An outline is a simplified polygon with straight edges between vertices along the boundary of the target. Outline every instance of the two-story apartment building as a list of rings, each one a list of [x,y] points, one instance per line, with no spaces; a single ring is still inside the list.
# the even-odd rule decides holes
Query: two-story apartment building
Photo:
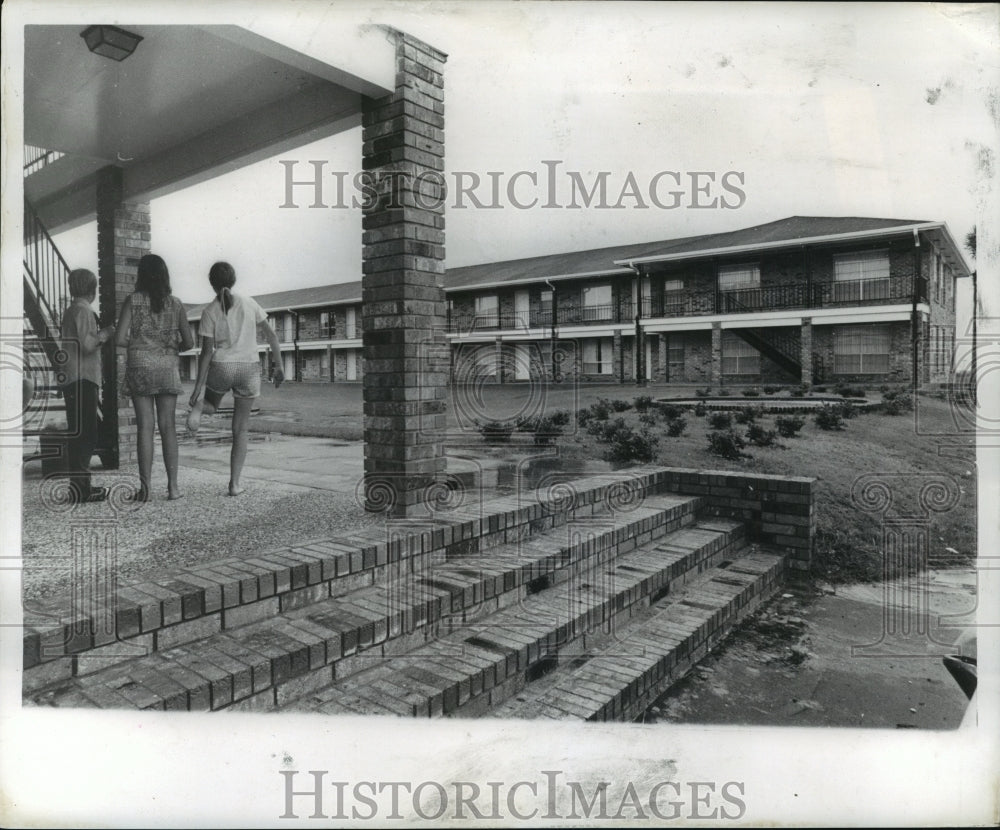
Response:
[[[732,232],[536,257],[450,269],[445,276],[448,337],[452,345],[452,372],[456,382],[491,377],[502,383],[538,377],[626,383],[638,379],[695,384],[862,382],[873,384],[911,382],[915,369],[919,383],[947,379],[954,351],[956,280],[971,273],[946,225],[940,222],[846,217],[794,217]],[[282,343],[286,376],[303,380],[346,381],[362,379],[360,282],[268,294],[256,298],[272,317]]]

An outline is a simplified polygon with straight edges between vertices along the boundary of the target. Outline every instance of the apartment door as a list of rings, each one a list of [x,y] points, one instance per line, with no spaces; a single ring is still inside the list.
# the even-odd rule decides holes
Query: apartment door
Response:
[[[519,328],[527,328],[529,325],[529,292],[526,290],[519,290],[515,292],[514,302],[515,300],[515,325]]]
[[[653,348],[652,338],[648,335],[643,339],[645,340],[644,373],[644,379],[648,381],[652,379],[652,372],[651,368],[652,364]]]
[[[348,339],[355,339],[357,335],[356,328],[356,307],[348,307],[346,310],[345,333],[345,337]]]
[[[346,351],[346,380],[351,381],[357,381],[357,351],[352,349]]]
[[[531,359],[533,347],[529,345],[520,344],[514,346],[514,374],[515,380],[522,381],[529,380],[531,376]]]

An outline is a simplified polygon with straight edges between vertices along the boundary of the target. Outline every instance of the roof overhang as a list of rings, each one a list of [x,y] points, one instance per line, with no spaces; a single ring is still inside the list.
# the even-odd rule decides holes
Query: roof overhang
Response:
[[[879,229],[817,236],[689,251],[615,260],[615,264],[629,267],[682,261],[717,256],[752,254],[767,250],[792,249],[808,245],[857,242],[917,234],[922,235],[934,242],[942,249],[942,256],[958,277],[970,276],[971,271],[945,223],[920,223],[909,225],[899,225]]]
[[[477,283],[465,285],[446,286],[444,290],[448,293],[467,291],[472,291],[542,283],[548,282],[567,281],[586,278],[622,276],[634,276],[634,269],[628,268],[610,268],[594,271],[538,276],[484,283]]]
[[[93,219],[96,213],[96,182],[99,169],[120,166],[125,199],[143,201],[162,196],[361,124],[362,99],[391,93],[395,82],[395,48],[387,28],[378,26],[295,27],[271,20],[247,25],[130,25],[127,20],[116,24],[143,37],[134,53],[120,63],[89,52],[80,34],[86,24],[24,25],[24,143],[65,154],[25,178],[25,193],[51,232],[65,230]]]

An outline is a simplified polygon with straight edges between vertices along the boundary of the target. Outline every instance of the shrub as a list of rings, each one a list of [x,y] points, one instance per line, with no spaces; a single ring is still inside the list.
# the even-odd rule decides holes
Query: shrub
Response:
[[[610,401],[602,398],[593,403],[590,408],[591,414],[594,419],[603,421],[608,419],[611,413],[611,406]]]
[[[592,410],[588,407],[586,408],[582,408],[577,411],[577,422],[580,426],[585,428],[591,420],[592,416]]]
[[[632,404],[626,400],[617,399],[610,401],[611,408],[616,412],[623,412],[632,408]]]
[[[507,422],[489,421],[482,424],[478,425],[479,431],[487,443],[494,444],[508,443],[514,428],[513,423]]]
[[[568,410],[556,410],[546,416],[552,424],[560,426],[565,426],[569,424],[571,419],[571,412]]]
[[[816,386],[815,388],[814,386],[814,391],[818,393],[824,393],[828,390],[826,386]]]
[[[805,396],[809,391],[810,388],[808,384],[802,384],[794,389],[790,393],[792,397],[801,398]]]
[[[655,410],[647,412],[643,412],[639,414],[638,419],[640,423],[646,426],[655,426],[658,419]]]
[[[726,431],[716,431],[708,433],[709,451],[713,454],[728,459],[737,460],[748,456],[741,451],[746,445],[744,439],[731,430]]]
[[[717,392],[717,396],[722,397],[728,396],[729,392],[725,387],[720,387]]]
[[[749,388],[747,389],[742,389],[741,394],[745,397],[760,397],[760,390],[753,388]]]
[[[781,391],[782,387],[778,386],[770,385],[765,385],[763,388],[764,394],[771,395]]]
[[[763,415],[763,407],[759,406],[742,406],[737,412],[735,416],[735,421],[740,424],[747,424],[754,423],[757,419]]]
[[[677,437],[683,435],[686,428],[686,421],[682,416],[669,421],[667,425],[667,434],[671,437]]]
[[[708,398],[711,394],[711,387],[706,387],[703,389],[698,389],[695,393],[696,397],[701,398]]]
[[[634,400],[633,404],[635,411],[642,413],[647,411],[653,403],[652,397],[648,396],[637,396]]]
[[[865,388],[858,386],[853,386],[846,384],[841,384],[836,387],[834,391],[842,397],[865,397]]]
[[[904,390],[897,390],[884,393],[880,409],[883,414],[893,416],[897,416],[912,410],[913,406],[912,395]]]
[[[707,407],[703,401],[699,401],[694,408],[694,414],[699,417],[704,417],[707,412]]]
[[[759,424],[750,422],[747,433],[747,440],[756,446],[765,447],[769,447],[775,445],[777,436],[776,430],[768,430]]]
[[[804,425],[805,419],[800,416],[780,416],[775,419],[775,425],[779,433],[783,437],[788,438],[795,437]]]
[[[540,446],[549,445],[555,442],[556,438],[563,433],[563,428],[564,424],[559,413],[552,413],[552,414],[538,418],[535,425],[534,434],[534,444]]]
[[[515,423],[515,429],[519,432],[534,432],[536,428],[539,419],[534,417],[519,416]]]
[[[635,429],[629,426],[621,419],[617,419],[615,428],[607,430],[607,434],[600,440],[608,446],[602,457],[606,461],[615,463],[648,462],[655,460],[658,447],[658,438],[647,429]]]
[[[816,413],[814,420],[817,426],[821,429],[829,431],[834,430],[840,430],[844,428],[843,419],[841,415],[840,408],[825,403]]]
[[[681,416],[682,412],[682,408],[671,404],[664,404],[659,407],[660,414],[667,420],[673,420]]]
[[[711,428],[715,430],[722,430],[729,429],[732,425],[732,419],[730,413],[726,412],[713,412],[709,417],[708,421]]]
[[[853,419],[858,414],[859,410],[849,400],[845,400],[840,403],[838,408],[840,416],[847,420]]]

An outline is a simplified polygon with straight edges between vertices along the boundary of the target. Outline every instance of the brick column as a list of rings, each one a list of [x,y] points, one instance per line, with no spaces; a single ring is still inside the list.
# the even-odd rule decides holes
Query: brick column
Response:
[[[813,381],[812,376],[812,319],[808,317],[802,318],[801,325],[801,342],[800,351],[801,373],[801,384],[811,385]]]
[[[617,369],[620,383],[624,383],[625,378],[624,367],[624,358],[621,331],[616,329],[613,333],[613,342],[612,346],[613,350],[612,356],[613,364],[613,369]]]
[[[658,336],[658,347],[657,351],[659,363],[659,379],[665,382],[670,380],[669,374],[668,353],[668,339],[669,335],[661,332]]]
[[[149,202],[127,202],[123,201],[122,168],[108,165],[97,172],[96,200],[100,321],[103,327],[117,322],[122,304],[134,287],[139,259],[152,249]],[[111,344],[104,348],[102,395],[104,417],[102,425],[102,444],[111,448],[110,466],[116,468],[122,463],[133,463],[137,460],[135,418],[130,399],[122,393],[126,356],[124,351],[117,354]]]
[[[443,82],[444,54],[404,33],[392,31],[396,46],[396,89],[391,95],[363,101],[363,168],[378,197],[363,218],[363,309],[365,472],[365,509],[385,511],[398,518],[419,515],[432,485],[446,466],[443,448],[449,356],[445,330],[445,299],[442,284],[444,269],[444,128]]]
[[[715,321],[712,325],[711,340],[711,381],[715,383],[722,384],[722,336],[721,323]]]

